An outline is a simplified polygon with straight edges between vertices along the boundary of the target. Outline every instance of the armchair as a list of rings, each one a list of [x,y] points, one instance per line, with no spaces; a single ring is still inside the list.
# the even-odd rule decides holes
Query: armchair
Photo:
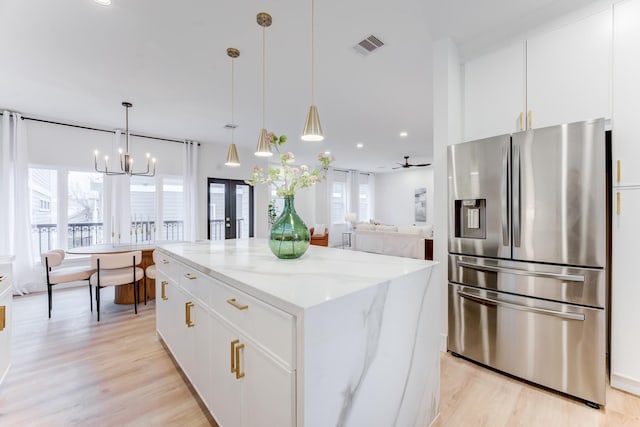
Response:
[[[324,234],[317,234],[315,233],[315,229],[316,228],[312,227],[309,230],[311,235],[310,242],[311,245],[323,246],[328,247],[329,238],[328,234],[328,230],[325,226],[324,230]]]

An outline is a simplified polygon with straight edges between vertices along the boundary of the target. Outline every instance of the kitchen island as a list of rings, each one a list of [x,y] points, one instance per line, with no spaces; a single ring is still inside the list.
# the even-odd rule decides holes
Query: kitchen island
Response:
[[[162,245],[156,252],[157,278],[157,329],[160,337],[221,427],[251,426],[306,427],[349,426],[428,426],[436,418],[439,402],[439,303],[441,290],[430,281],[434,262],[311,246],[304,256],[296,260],[279,260],[269,250],[266,240],[251,239]]]

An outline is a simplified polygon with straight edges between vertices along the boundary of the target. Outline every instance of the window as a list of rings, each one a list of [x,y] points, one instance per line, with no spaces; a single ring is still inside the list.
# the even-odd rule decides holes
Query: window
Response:
[[[331,197],[331,220],[332,224],[344,224],[345,222],[347,194],[346,193],[346,182],[337,182],[333,182]]]
[[[158,231],[158,239],[163,240],[182,240],[184,235],[184,188],[183,178],[179,177],[164,177],[162,191],[162,229]]]
[[[359,221],[367,221],[370,219],[369,210],[370,201],[369,192],[369,184],[359,184]]]
[[[99,244],[104,242],[103,223],[103,175],[99,173],[70,171],[68,175],[67,214],[67,242],[69,248]]]
[[[29,186],[31,213],[32,235],[32,241],[34,252],[41,253],[58,246],[56,243],[58,238],[57,223],[57,171],[48,169],[29,168]]]
[[[132,176],[130,179],[130,211],[132,216],[131,235],[131,239],[132,243],[136,243],[154,240],[156,237],[155,216],[156,192],[155,178],[142,176]]]

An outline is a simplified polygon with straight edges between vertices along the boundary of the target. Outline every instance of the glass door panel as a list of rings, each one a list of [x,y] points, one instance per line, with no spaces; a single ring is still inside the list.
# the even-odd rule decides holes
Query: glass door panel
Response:
[[[217,240],[253,237],[253,188],[239,180],[232,180],[209,178],[208,183],[208,240]]]

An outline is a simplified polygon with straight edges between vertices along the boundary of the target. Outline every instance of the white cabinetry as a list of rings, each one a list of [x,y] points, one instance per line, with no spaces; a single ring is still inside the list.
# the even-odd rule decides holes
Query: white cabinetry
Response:
[[[158,264],[157,292],[160,297],[157,303],[157,330],[176,360],[221,427],[270,425],[286,427],[295,425],[295,408],[294,321],[292,316],[168,257],[164,257],[164,262]]]
[[[640,106],[640,1],[636,0],[627,0],[614,5],[615,22],[613,56],[613,141],[612,145],[613,173],[614,185],[640,185],[640,134],[639,130]]]
[[[525,101],[525,47],[523,41],[467,62],[464,66],[464,140],[466,141],[511,133],[520,129],[521,114],[526,110]]]
[[[3,381],[8,371],[10,364],[12,325],[12,298],[11,275],[11,264],[0,261],[0,383]]]
[[[612,145],[613,175],[613,197],[612,232],[613,236],[612,261],[611,310],[612,314],[611,337],[611,386],[640,395],[640,344],[637,338],[637,326],[640,322],[640,313],[637,302],[640,298],[640,282],[636,268],[640,230],[637,224],[640,213],[640,150],[638,124],[638,101],[640,97],[640,52],[638,48],[640,44],[640,0],[627,0],[614,5],[613,90]]]
[[[637,338],[637,326],[640,322],[640,313],[637,308],[640,300],[640,277],[637,273],[638,252],[637,247],[640,240],[640,229],[637,224],[640,213],[640,187],[634,188],[619,187],[614,189],[614,208],[612,225],[613,233],[612,251],[613,255],[612,263],[611,354],[611,386],[639,395],[640,389],[640,342]]]
[[[464,67],[464,139],[469,140],[515,132],[527,128],[536,128],[603,117],[610,117],[611,45],[612,36],[611,19],[611,10],[607,9],[578,21],[528,39],[467,62]]]

